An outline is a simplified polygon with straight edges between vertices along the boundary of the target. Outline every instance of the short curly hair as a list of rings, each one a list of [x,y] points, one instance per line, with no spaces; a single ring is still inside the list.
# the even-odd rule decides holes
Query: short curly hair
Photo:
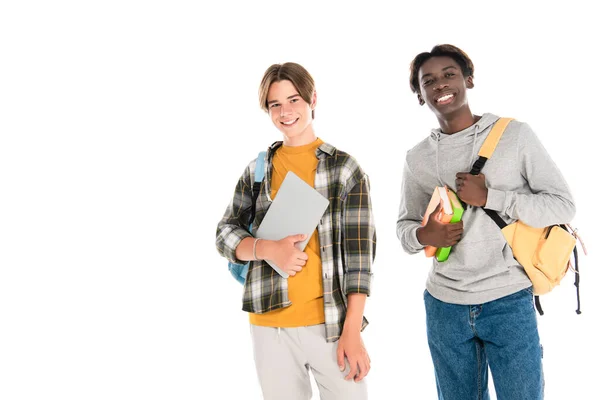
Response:
[[[420,89],[418,79],[419,70],[426,61],[433,57],[450,57],[459,65],[465,78],[470,76],[474,78],[474,66],[468,55],[463,51],[457,47],[449,44],[435,45],[430,52],[424,52],[417,55],[412,61],[410,67],[410,87],[412,92],[420,94]]]

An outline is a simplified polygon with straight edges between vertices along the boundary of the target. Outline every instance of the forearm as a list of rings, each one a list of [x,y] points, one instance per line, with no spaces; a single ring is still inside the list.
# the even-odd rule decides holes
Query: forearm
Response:
[[[348,296],[348,304],[346,316],[344,324],[343,332],[355,332],[359,333],[361,331],[364,311],[367,295],[358,293],[350,293]]]

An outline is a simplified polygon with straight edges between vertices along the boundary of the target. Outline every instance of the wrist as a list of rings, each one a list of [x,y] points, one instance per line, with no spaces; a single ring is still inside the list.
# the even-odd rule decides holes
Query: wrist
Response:
[[[487,203],[488,191],[487,187],[485,188],[484,189],[483,200],[481,205],[479,206],[484,208]]]
[[[422,246],[426,246],[428,245],[428,241],[426,237],[427,233],[425,229],[425,227],[418,227],[416,231],[416,236],[418,241]]]
[[[348,312],[346,316],[343,327],[343,332],[354,334],[360,334],[362,327],[363,318],[362,313],[357,312],[353,313]]]
[[[255,255],[257,260],[261,260],[270,259],[269,255],[272,253],[271,247],[272,247],[273,242],[269,240],[263,239],[256,239],[254,240],[258,240],[255,247]]]
[[[360,335],[361,330],[362,326],[362,320],[358,322],[351,321],[347,319],[346,320],[344,324],[342,334]]]

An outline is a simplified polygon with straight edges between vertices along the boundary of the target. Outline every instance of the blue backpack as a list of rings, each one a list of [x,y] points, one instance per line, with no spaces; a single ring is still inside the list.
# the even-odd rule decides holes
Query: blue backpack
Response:
[[[249,229],[251,231],[255,214],[256,202],[259,194],[262,181],[264,177],[266,152],[259,152],[256,162],[254,177],[255,177],[252,192],[252,206]],[[228,266],[229,270],[235,279],[243,285],[245,282],[249,267],[250,262],[243,264],[236,264],[229,261]]]

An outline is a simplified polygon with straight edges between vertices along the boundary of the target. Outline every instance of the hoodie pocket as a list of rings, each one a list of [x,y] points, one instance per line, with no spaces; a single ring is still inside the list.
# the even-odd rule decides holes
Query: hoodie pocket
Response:
[[[512,258],[512,253],[503,239],[491,240],[473,241],[466,243],[462,243],[451,251],[448,261],[441,263],[435,262],[435,272],[442,277],[454,281],[460,281],[473,283],[479,280],[484,280],[491,277],[505,272],[508,267],[517,263]]]

